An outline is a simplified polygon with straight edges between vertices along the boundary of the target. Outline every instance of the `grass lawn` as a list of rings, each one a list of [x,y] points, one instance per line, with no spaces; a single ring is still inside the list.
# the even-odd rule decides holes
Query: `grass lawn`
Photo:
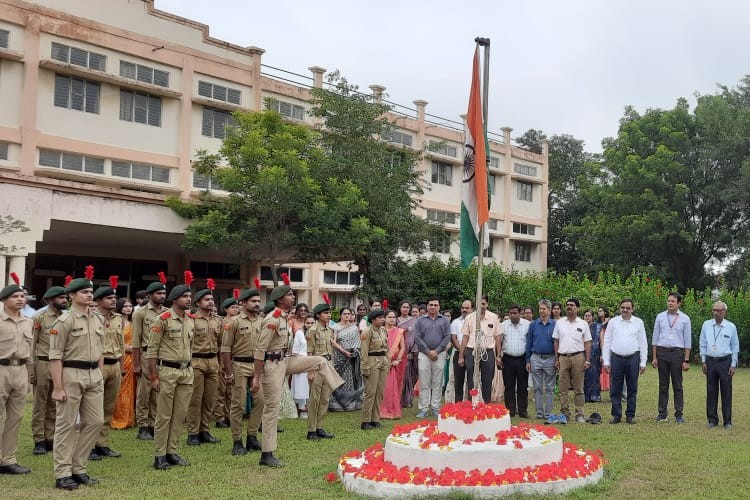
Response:
[[[31,474],[20,476],[0,476],[0,499],[58,498],[103,498],[148,500],[161,498],[180,499],[230,499],[242,497],[268,499],[327,498],[351,498],[339,483],[327,484],[322,476],[335,470],[340,456],[351,449],[364,449],[388,434],[393,422],[385,421],[382,429],[368,432],[359,430],[359,413],[333,413],[327,419],[326,429],[336,434],[336,439],[311,442],[304,439],[306,429],[304,420],[284,420],[277,456],[287,464],[282,470],[258,466],[259,452],[240,457],[231,456],[231,438],[228,429],[211,429],[223,442],[217,445],[183,446],[179,452],[194,465],[165,471],[152,470],[152,443],[135,440],[135,429],[111,432],[111,447],[124,453],[122,458],[89,463],[89,474],[102,481],[98,486],[81,488],[73,493],[55,490],[51,453],[41,457],[31,456],[30,418],[31,406],[29,402],[22,428],[19,462],[34,469]],[[750,410],[742,404],[750,399],[750,369],[739,369],[734,380],[734,429],[705,428],[705,380],[698,366],[693,365],[685,378],[686,424],[664,423],[654,423],[657,401],[657,372],[650,367],[640,381],[636,425],[608,425],[610,401],[594,404],[586,404],[585,413],[599,412],[605,422],[602,426],[574,424],[560,426],[565,440],[588,449],[601,449],[608,461],[603,479],[598,485],[569,493],[565,498],[585,499],[716,498],[750,498],[744,483],[750,475]],[[415,409],[407,409],[401,422],[414,421]]]

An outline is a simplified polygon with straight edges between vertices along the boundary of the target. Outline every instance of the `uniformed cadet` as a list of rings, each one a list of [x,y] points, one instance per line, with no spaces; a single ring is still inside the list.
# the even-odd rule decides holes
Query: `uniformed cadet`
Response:
[[[88,278],[78,278],[70,282],[65,290],[71,300],[71,307],[58,318],[50,332],[50,367],[53,383],[52,398],[57,401],[53,456],[57,489],[76,490],[80,484],[93,485],[100,482],[87,474],[87,461],[104,421],[103,412],[103,383],[102,374],[103,358],[102,354],[104,330],[103,317],[90,309],[93,296],[93,284]]]
[[[94,448],[89,456],[89,460],[100,460],[104,457],[117,458],[121,456],[120,452],[113,450],[109,447],[109,434],[110,426],[121,384],[124,368],[122,364],[122,358],[124,351],[123,317],[115,311],[117,302],[116,281],[112,281],[110,286],[101,286],[95,292],[93,297],[97,305],[97,310],[104,318],[103,359],[102,373],[104,386],[103,405],[104,422],[102,426]]]
[[[334,435],[325,431],[322,427],[323,420],[328,410],[328,404],[332,391],[329,385],[325,384],[321,372],[311,372],[307,375],[311,380],[308,404],[307,433],[307,440],[317,440],[323,438],[332,439]],[[308,356],[320,356],[330,362],[333,354],[332,340],[334,335],[333,330],[328,326],[331,316],[330,305],[323,303],[315,306],[312,311],[316,320],[315,324],[308,330],[306,336]]]
[[[385,319],[385,311],[381,309],[374,309],[367,316],[370,326],[361,333],[361,372],[364,378],[365,391],[363,404],[361,430],[367,430],[380,427],[380,408],[382,401],[387,377],[390,367],[390,361],[387,356],[388,346],[388,334],[384,327]]]
[[[189,462],[178,455],[177,450],[181,433],[184,430],[188,404],[192,393],[193,371],[191,364],[191,345],[194,332],[194,321],[190,310],[192,295],[188,284],[174,286],[166,299],[172,303],[171,308],[160,315],[151,325],[149,346],[146,355],[152,388],[158,395],[154,440],[154,468],[162,470],[167,469],[174,465],[189,466]]]
[[[218,357],[220,337],[222,333],[222,318],[213,313],[214,301],[212,287],[195,292],[194,301],[198,307],[194,320],[195,326],[192,342],[192,365],[194,378],[191,397],[188,410],[187,430],[188,434],[187,445],[199,445],[203,443],[219,443],[220,440],[211,435],[209,431],[210,422],[218,388],[219,370],[219,361]]]
[[[16,456],[20,429],[29,380],[31,376],[31,352],[33,321],[23,316],[22,311],[25,304],[25,294],[23,288],[16,284],[11,284],[0,290],[0,300],[4,305],[4,311],[0,313],[0,415],[0,474],[28,474],[31,470],[18,464]]]
[[[284,464],[272,454],[277,446],[277,427],[282,386],[287,375],[319,370],[325,383],[334,390],[343,384],[343,380],[324,357],[316,356],[307,356],[287,357],[287,352],[291,352],[292,337],[288,325],[288,312],[295,304],[295,296],[289,285],[282,285],[273,289],[269,298],[275,305],[274,310],[263,318],[260,337],[255,349],[254,357],[255,369],[252,386],[252,394],[257,394],[262,389],[265,402],[262,418],[263,437],[260,464],[273,467],[280,467]],[[342,396],[342,400],[355,397],[354,392],[346,397]]]
[[[229,419],[231,402],[232,386],[226,384],[225,373],[221,372],[219,377],[218,392],[214,408],[214,416],[216,419],[216,428],[225,428],[229,427]],[[240,307],[238,303],[239,289],[233,289],[233,297],[225,299],[221,305],[221,310],[224,314],[223,323],[224,327],[230,319],[240,313]],[[223,371],[223,361],[221,364]]]
[[[67,309],[67,298],[64,287],[58,286],[53,286],[42,296],[47,302],[47,309],[38,313],[34,317],[32,352],[33,366],[31,382],[34,386],[34,396],[31,425],[34,444],[33,455],[43,455],[53,449],[56,408],[56,402],[51,398],[52,390],[52,381],[49,369],[49,332],[52,326],[62,312]]]
[[[245,447],[242,442],[243,412],[246,406],[247,390],[252,383],[254,374],[254,351],[260,335],[262,319],[260,315],[260,302],[259,291],[253,287],[242,291],[239,297],[241,313],[226,322],[222,340],[222,363],[224,367],[224,377],[227,384],[232,387],[230,419],[233,442],[232,455],[244,455],[249,451],[260,451],[261,446],[257,438],[264,406],[264,395],[262,389],[253,394],[251,410],[247,426],[247,437]]]
[[[150,327],[159,314],[163,314],[166,310],[164,303],[166,299],[166,286],[162,281],[150,283],[146,290],[148,294],[148,301],[134,312],[132,318],[132,343],[133,371],[138,379],[135,416],[138,429],[137,438],[143,440],[152,440],[154,433],[154,425],[156,413],[156,403],[157,395],[152,391],[146,363],[141,361],[141,354],[145,355],[148,348],[150,337]]]

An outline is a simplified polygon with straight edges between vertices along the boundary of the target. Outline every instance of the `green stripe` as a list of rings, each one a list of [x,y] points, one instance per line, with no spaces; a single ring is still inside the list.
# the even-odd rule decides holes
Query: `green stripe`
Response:
[[[465,268],[469,267],[474,257],[478,257],[479,248],[480,246],[469,215],[468,210],[463,201],[461,205],[460,224],[460,246],[461,266]]]

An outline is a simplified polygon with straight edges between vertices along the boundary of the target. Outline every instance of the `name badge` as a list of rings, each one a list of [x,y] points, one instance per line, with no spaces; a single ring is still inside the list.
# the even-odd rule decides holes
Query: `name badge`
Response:
[[[715,344],[714,343],[711,347],[712,352],[716,352],[718,349],[717,345]]]
[[[78,332],[83,331],[83,330],[82,326],[81,328],[75,328],[71,330],[72,334],[74,332]]]

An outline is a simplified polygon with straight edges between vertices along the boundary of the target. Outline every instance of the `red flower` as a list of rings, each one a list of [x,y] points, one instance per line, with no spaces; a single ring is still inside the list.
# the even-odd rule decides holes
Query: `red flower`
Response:
[[[325,480],[329,483],[334,483],[339,481],[339,477],[337,473],[333,472],[330,472],[325,475]]]
[[[412,392],[415,394],[413,395],[418,397],[420,393],[419,389],[415,387],[414,391]]]
[[[479,393],[478,389],[474,388],[469,391],[469,395],[473,397],[476,396],[478,396]]]

